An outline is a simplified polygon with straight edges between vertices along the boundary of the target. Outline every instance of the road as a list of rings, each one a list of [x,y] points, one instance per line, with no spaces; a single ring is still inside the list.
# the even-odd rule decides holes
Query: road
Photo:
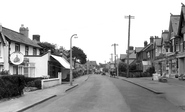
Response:
[[[95,75],[91,75],[89,79],[84,83],[78,87],[68,92],[67,94],[63,95],[57,95],[57,97],[42,103],[36,106],[25,111],[26,112],[185,112],[179,108],[175,106],[167,100],[166,100],[164,95],[162,94],[155,94],[147,90],[133,84],[124,81],[120,79],[112,78],[111,78],[107,76]]]

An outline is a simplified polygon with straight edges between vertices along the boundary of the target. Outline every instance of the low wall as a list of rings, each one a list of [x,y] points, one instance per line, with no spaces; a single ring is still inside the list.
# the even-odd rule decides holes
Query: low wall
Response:
[[[62,74],[60,73],[58,73],[58,78],[47,79],[43,79],[41,82],[42,89],[48,88],[53,86],[60,85],[62,83],[62,79],[61,78]]]

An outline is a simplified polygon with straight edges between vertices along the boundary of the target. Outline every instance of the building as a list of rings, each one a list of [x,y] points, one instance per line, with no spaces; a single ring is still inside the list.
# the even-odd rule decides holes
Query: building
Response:
[[[62,72],[62,79],[66,78],[69,73],[70,66],[69,62],[65,59],[65,57],[54,55],[51,54],[50,51],[46,54],[40,55],[40,51],[41,47],[37,44],[40,40],[40,36],[38,35],[33,35],[33,40],[31,40],[28,36],[29,32],[28,28],[26,28],[22,25],[19,30],[19,32],[14,31],[4,27],[0,26],[0,71],[5,70],[9,71],[10,75],[16,74],[25,75],[23,76],[30,77],[56,77],[58,76],[58,72]],[[22,62],[18,65],[13,64],[11,60],[11,56],[15,53],[18,53],[22,55],[23,55],[23,62]],[[21,59],[18,55],[14,58],[19,60]]]
[[[10,55],[15,52],[21,52],[23,55],[28,56],[28,55],[35,56],[39,56],[40,54],[40,48],[41,48],[38,44],[31,40],[28,36],[29,30],[22,25],[19,30],[19,32],[14,31],[4,27],[0,26],[0,62],[0,71],[4,70],[8,70],[10,74],[16,74],[17,69],[17,66],[16,66],[10,62]],[[18,65],[18,74],[30,74],[27,72],[31,72],[32,70],[30,69],[34,69],[35,65],[32,63],[27,62],[27,64],[25,64],[26,60],[25,58],[24,61],[22,64]],[[29,69],[28,71],[24,70],[25,66],[26,67]]]

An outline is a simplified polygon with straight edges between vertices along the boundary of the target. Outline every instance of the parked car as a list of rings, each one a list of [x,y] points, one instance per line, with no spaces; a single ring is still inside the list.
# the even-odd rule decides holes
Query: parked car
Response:
[[[106,75],[105,72],[102,72],[102,75]]]

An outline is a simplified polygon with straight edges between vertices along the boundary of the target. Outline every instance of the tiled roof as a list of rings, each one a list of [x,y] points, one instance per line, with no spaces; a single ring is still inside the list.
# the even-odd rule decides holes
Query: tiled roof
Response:
[[[127,56],[127,54],[120,54],[120,59],[125,59]]]
[[[144,51],[152,45],[154,44],[152,43],[149,44],[145,47],[141,50]]]
[[[133,51],[133,53],[129,55],[129,58],[136,58],[136,55]]]
[[[177,35],[179,26],[180,15],[171,15],[170,20],[172,27],[173,35],[171,36]]]
[[[185,6],[182,6],[182,11],[184,19],[185,17]]]
[[[42,48],[40,46],[29,38],[26,37],[22,34],[12,30],[8,29],[4,27],[2,27],[2,33],[4,36],[12,41],[13,41],[24,44],[29,45],[35,47]]]
[[[136,53],[141,51],[143,48],[144,47],[135,47],[135,51]]]

